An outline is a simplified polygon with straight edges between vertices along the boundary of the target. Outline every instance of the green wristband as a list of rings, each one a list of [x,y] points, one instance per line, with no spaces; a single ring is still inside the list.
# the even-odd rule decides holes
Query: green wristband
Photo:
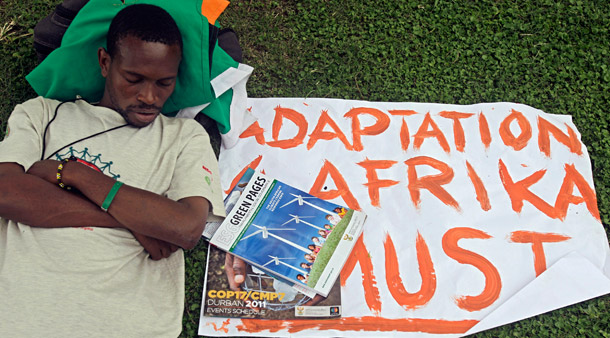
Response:
[[[122,186],[123,182],[117,181],[116,181],[109,192],[104,201],[101,207],[101,209],[105,212],[107,212],[110,206],[120,187]]]

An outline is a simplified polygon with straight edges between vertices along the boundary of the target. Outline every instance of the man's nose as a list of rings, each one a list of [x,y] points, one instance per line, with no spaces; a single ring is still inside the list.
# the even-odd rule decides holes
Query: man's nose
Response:
[[[137,99],[141,102],[149,105],[153,105],[156,103],[157,95],[156,93],[154,84],[149,83],[145,83],[142,87],[138,94]]]

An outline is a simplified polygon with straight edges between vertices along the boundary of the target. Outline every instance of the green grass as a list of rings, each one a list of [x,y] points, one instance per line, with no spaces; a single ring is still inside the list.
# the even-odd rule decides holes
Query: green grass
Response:
[[[247,86],[250,97],[322,97],[384,101],[407,101],[470,104],[482,102],[509,101],[527,104],[553,114],[571,114],[589,151],[602,221],[607,231],[610,224],[610,78],[610,2],[603,0],[546,0],[416,1],[234,0],[219,21],[236,30],[240,37],[246,62],[256,68]],[[4,123],[13,106],[35,95],[22,77],[35,65],[31,31],[36,22],[47,14],[58,1],[42,0],[2,0],[0,7],[0,28],[14,19],[13,36],[0,35],[0,130],[4,131]],[[610,295],[478,334],[477,337],[604,337],[610,335]],[[202,244],[187,254],[187,290],[183,337],[196,336],[205,252]]]
[[[330,258],[341,240],[344,233],[350,221],[354,211],[350,209],[332,230],[318,254],[310,272],[307,285],[313,288],[315,287]]]

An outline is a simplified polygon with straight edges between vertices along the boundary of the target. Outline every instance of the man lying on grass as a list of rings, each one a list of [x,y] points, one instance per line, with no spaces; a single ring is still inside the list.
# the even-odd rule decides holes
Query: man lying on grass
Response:
[[[222,210],[222,203],[217,179],[206,180],[206,176],[217,175],[217,163],[205,130],[194,120],[168,118],[159,114],[164,103],[173,92],[182,56],[182,38],[174,20],[161,8],[150,5],[129,5],[112,20],[107,39],[107,49],[99,48],[98,56],[102,74],[106,79],[103,97],[99,103],[89,103],[82,100],[64,103],[39,97],[17,106],[8,121],[9,130],[0,145],[0,265],[0,337],[174,337],[180,335],[184,296],[184,260],[181,248],[193,248],[200,238],[208,215],[213,209]]]

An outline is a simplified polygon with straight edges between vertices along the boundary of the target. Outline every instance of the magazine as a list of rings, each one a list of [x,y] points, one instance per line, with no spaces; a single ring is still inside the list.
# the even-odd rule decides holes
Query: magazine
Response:
[[[277,276],[326,297],[336,280],[362,229],[366,217],[364,213],[323,200],[257,172],[253,172],[249,181],[235,196],[235,205],[213,235],[210,242],[225,251],[233,253],[269,275]]]
[[[230,289],[225,269],[225,252],[209,244],[208,251],[206,273],[202,297],[201,317],[230,317],[268,319],[310,319],[339,318],[342,312],[341,303],[341,293],[339,280],[337,280],[326,298],[316,295],[312,298],[306,296],[289,285],[267,275],[255,268],[249,269],[241,290],[236,292]]]
[[[240,179],[235,185],[231,191],[224,200],[225,210],[227,214],[232,210],[244,189],[254,173],[254,170],[248,168],[248,170],[244,173]],[[212,218],[208,217],[208,222],[207,220],[206,226],[203,232],[203,237],[209,240],[220,226],[225,218]]]
[[[231,191],[224,200],[225,209],[227,214],[232,210],[249,181],[254,173],[254,170],[248,168],[246,172],[241,176],[239,181],[235,183],[235,184]],[[220,226],[225,218],[209,219],[204,230],[203,235],[206,239],[210,240],[213,235]],[[269,273],[266,275],[278,279],[284,283],[292,286],[295,290],[313,299],[316,293],[304,287],[299,284],[293,283],[280,277],[280,276]]]

